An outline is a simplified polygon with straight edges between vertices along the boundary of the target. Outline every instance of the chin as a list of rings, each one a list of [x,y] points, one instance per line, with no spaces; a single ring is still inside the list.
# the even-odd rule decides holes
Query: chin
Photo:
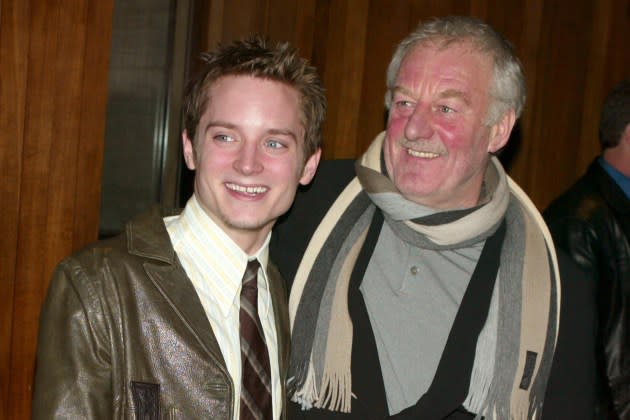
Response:
[[[251,231],[259,231],[263,229],[271,223],[273,222],[269,220],[264,220],[252,218],[251,219],[245,218],[241,218],[237,219],[231,219],[225,220],[225,224],[230,227],[235,229]]]
[[[230,220],[227,224],[231,227],[236,229],[253,231],[260,230],[265,226],[265,223],[261,221],[237,220]]]

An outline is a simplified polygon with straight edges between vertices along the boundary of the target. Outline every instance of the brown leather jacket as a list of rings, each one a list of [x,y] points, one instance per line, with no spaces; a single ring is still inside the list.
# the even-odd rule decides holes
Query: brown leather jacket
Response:
[[[233,419],[233,385],[217,342],[203,308],[191,282],[180,264],[158,210],[154,209],[127,224],[125,234],[89,246],[60,263],[53,276],[41,314],[33,404],[33,418],[112,419]],[[285,286],[276,268],[269,263],[268,272],[276,322],[281,382],[285,383],[289,346],[289,333]]]

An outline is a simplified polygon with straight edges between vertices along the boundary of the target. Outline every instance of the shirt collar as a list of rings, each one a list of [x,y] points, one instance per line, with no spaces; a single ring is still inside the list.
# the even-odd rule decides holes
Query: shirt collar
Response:
[[[630,200],[630,178],[625,175],[616,169],[611,165],[601,156],[597,159],[602,167],[621,189],[627,197]]]
[[[218,254],[215,259],[228,266],[226,277],[223,280],[227,289],[223,291],[231,296],[232,305],[239,307],[242,276],[249,260],[258,259],[260,266],[258,274],[258,286],[260,298],[259,315],[266,316],[271,307],[271,302],[267,274],[267,269],[269,258],[269,247],[271,232],[267,235],[261,247],[252,255],[247,255],[206,213],[200,205],[194,193],[181,215],[181,216],[189,227],[195,230],[201,246],[208,244],[207,248]],[[220,310],[224,317],[228,316],[231,309],[230,305],[220,305]]]

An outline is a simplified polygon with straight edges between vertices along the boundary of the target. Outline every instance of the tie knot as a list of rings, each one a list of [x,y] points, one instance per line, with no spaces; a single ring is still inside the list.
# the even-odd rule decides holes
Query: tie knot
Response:
[[[245,272],[243,278],[242,283],[245,284],[257,278],[258,269],[260,268],[260,264],[257,259],[253,259],[255,260],[248,261]]]

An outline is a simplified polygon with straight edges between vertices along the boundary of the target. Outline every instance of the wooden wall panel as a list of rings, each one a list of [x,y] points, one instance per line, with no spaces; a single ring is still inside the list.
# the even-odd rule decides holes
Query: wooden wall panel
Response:
[[[581,103],[581,123],[579,129],[578,147],[576,159],[576,169],[585,168],[599,151],[599,145],[597,141],[600,107],[596,104],[601,104],[604,99],[606,86],[604,82],[606,74],[606,67],[601,64],[606,61],[607,47],[610,34],[608,30],[613,11],[610,2],[596,2],[592,9],[592,25],[589,38],[586,44],[584,69],[586,75],[583,87],[583,99]],[[580,173],[565,174],[564,182],[569,182]]]
[[[299,2],[298,3],[295,12],[295,24],[294,35],[292,38],[294,44],[301,52],[306,57],[311,57],[313,53],[313,44],[315,39],[316,23],[316,0],[304,0]],[[272,34],[272,36],[277,39],[282,39],[282,34]],[[285,22],[279,21],[274,27],[282,27]],[[280,4],[276,7],[282,7]],[[288,19],[292,19],[290,16]]]
[[[541,44],[544,30],[542,25],[544,12],[544,0],[526,2],[522,13],[523,19],[519,24],[513,25],[522,28],[521,36],[510,39],[514,46],[520,58],[524,70],[527,87],[527,99],[523,113],[506,148],[511,175],[520,183],[523,188],[528,188],[523,184],[529,169],[524,163],[531,152],[533,138],[541,138],[540,126],[535,123],[533,116],[532,98],[537,97],[534,93],[539,82],[539,58],[547,53]]]
[[[318,29],[315,25],[318,1],[314,0],[293,1],[281,0],[213,0],[206,2],[204,7],[199,7],[194,24],[203,40],[194,40],[194,47],[191,52],[193,63],[200,53],[213,48],[220,43],[242,38],[255,33],[266,36],[275,41],[287,41],[299,48],[303,55],[309,57],[313,54],[313,47],[314,37]],[[327,11],[326,7],[319,9]]]
[[[267,17],[268,5],[270,3],[257,0],[227,0],[224,2],[223,33],[223,38],[232,39],[238,38],[250,32],[261,32],[264,26]],[[227,19],[232,16],[238,16],[238,19],[232,20]]]
[[[28,50],[29,32],[22,30],[28,22],[29,8],[28,2],[16,1],[12,2],[6,1],[0,2],[0,151],[0,296],[2,300],[0,307],[0,420],[9,418],[11,363],[11,339],[13,328],[13,300],[17,253],[18,233],[17,224],[19,213],[22,159],[22,146],[26,83],[27,61],[25,55],[21,52]]]
[[[108,93],[107,82],[108,78],[109,50],[111,39],[112,14],[113,0],[98,1],[90,0],[87,4],[85,20],[92,28],[86,28],[86,40],[83,61],[84,70],[81,81],[81,102],[79,106],[80,117],[77,141],[78,141],[76,190],[74,198],[74,224],[72,244],[74,248],[93,241],[98,235],[99,217],[101,168],[102,168],[106,102]],[[96,182],[97,188],[93,188]]]
[[[328,109],[327,118],[324,129],[324,137],[327,141],[323,156],[331,156],[332,150],[342,155],[354,156],[361,152],[357,147],[356,135],[359,115],[361,95],[361,83],[363,79],[365,48],[365,37],[368,29],[367,22],[368,0],[350,0],[342,2],[333,2],[328,15],[328,32],[325,41],[327,57],[334,58],[326,61],[322,68],[323,82],[327,89]]]
[[[590,35],[591,25],[582,24],[592,15],[591,5],[587,3],[576,4],[569,13],[563,8],[554,3],[546,2],[544,15],[541,45],[545,53],[544,59],[538,67],[538,83],[532,91],[530,105],[527,112],[533,114],[534,126],[540,127],[539,136],[534,136],[527,132],[523,132],[523,141],[531,145],[525,164],[527,169],[526,176],[519,180],[525,189],[529,189],[533,199],[539,202],[544,201],[544,194],[535,190],[532,186],[545,184],[553,191],[561,188],[560,182],[567,176],[549,176],[555,165],[564,162],[566,171],[573,172],[578,155],[581,111],[584,91],[583,87],[586,81],[585,63],[588,56],[586,49]],[[581,48],[561,48],[571,45]]]
[[[630,25],[630,0],[609,0],[609,14],[608,18],[609,26],[606,28],[609,34],[608,39],[608,43],[606,49],[606,59],[602,64],[606,68],[605,87],[610,87],[623,78],[629,77],[630,70],[630,57],[628,41],[628,29]]]
[[[2,81],[0,100],[2,136],[0,140],[0,159],[2,178],[2,277],[0,285],[4,301],[0,314],[1,338],[1,419],[29,419],[39,311],[53,268],[61,259],[97,237],[100,188],[100,173],[104,132],[108,61],[110,46],[112,0],[69,0],[47,1],[4,0],[0,4],[1,31],[0,36],[0,70]]]

